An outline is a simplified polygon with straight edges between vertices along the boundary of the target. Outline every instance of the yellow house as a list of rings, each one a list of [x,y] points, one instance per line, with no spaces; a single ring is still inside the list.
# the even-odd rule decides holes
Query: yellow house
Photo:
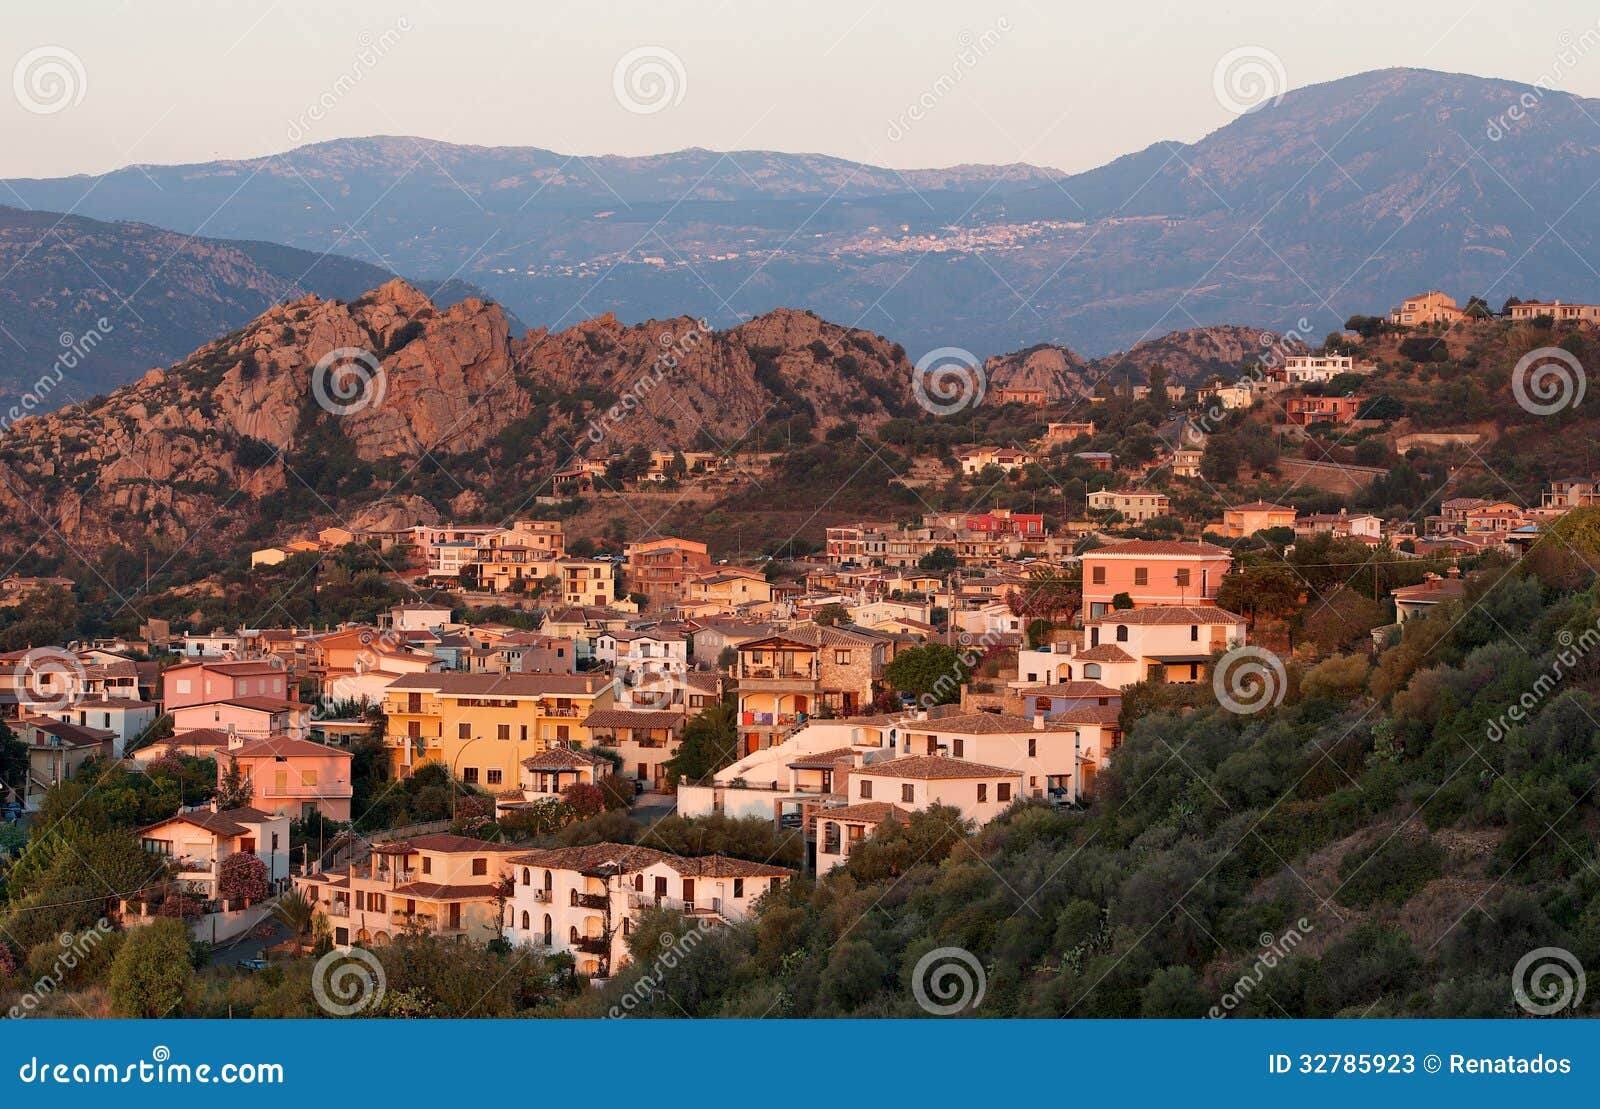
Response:
[[[728,568],[691,579],[687,584],[689,602],[713,603],[721,606],[722,611],[729,611],[738,606],[754,602],[766,603],[772,601],[773,587],[761,572],[737,568]]]
[[[603,674],[496,674],[426,673],[402,676],[385,689],[385,743],[395,777],[409,776],[419,765],[442,763],[456,779],[494,792],[516,786],[522,761],[556,746],[589,746],[594,738],[582,722],[594,712],[614,707],[613,687]]]
[[[604,607],[611,605],[614,597],[615,567],[611,561],[594,559],[562,558],[557,564],[562,580],[562,590],[564,602],[570,605]]]
[[[1284,506],[1262,502],[1253,502],[1225,509],[1220,534],[1229,538],[1242,538],[1255,535],[1258,531],[1275,528],[1293,528],[1298,512],[1293,506]]]

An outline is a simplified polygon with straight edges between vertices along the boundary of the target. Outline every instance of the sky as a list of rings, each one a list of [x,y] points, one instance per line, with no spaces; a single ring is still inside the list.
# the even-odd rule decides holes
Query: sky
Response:
[[[96,173],[134,163],[178,163],[263,155],[330,138],[406,133],[467,144],[539,146],[565,153],[643,155],[691,147],[817,152],[901,168],[1018,161],[1082,171],[1164,139],[1192,141],[1228,122],[1263,86],[1275,92],[1387,66],[1414,66],[1545,84],[1583,96],[1600,96],[1600,12],[1593,3],[1550,0],[1516,7],[1473,0],[1386,2],[1355,0],[1076,3],[1071,0],[1003,0],[996,4],[911,0],[612,0],[335,0],[61,0],[24,6],[13,0],[6,13],[0,61],[12,77],[12,96],[0,96],[0,177]]]

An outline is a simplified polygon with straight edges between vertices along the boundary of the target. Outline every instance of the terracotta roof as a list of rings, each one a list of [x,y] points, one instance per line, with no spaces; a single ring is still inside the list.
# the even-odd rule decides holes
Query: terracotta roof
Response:
[[[1261,512],[1265,511],[1276,512],[1290,512],[1297,511],[1291,506],[1285,506],[1262,501],[1256,501],[1234,506],[1231,511],[1250,511]]]
[[[252,676],[271,673],[283,673],[283,665],[263,660],[244,660],[234,661],[218,659],[200,659],[194,661],[175,664],[162,673],[168,673],[178,670],[201,667],[235,676]]]
[[[299,702],[294,702],[278,698],[262,696],[232,697],[222,702],[224,704],[264,712],[275,713],[299,709],[309,710],[310,706]],[[200,707],[198,706],[182,706],[186,707]]]
[[[858,773],[864,776],[876,776],[918,779],[959,779],[1020,776],[1020,771],[965,760],[936,756],[908,756],[863,767]]]
[[[910,720],[904,722],[904,728],[909,731],[952,732],[969,735],[1009,734],[1036,730],[1032,717],[1016,714],[975,712],[924,721]]]
[[[347,758],[353,758],[350,752],[312,741],[283,735],[278,735],[249,742],[227,753],[234,757],[291,757],[295,756],[316,757],[337,756]]]
[[[625,844],[603,843],[585,846],[551,849],[538,849],[513,856],[506,861],[515,865],[529,865],[555,869],[583,871],[612,866],[624,871],[637,870],[668,858],[668,854],[651,848]]]
[[[1070,657],[1073,661],[1125,663],[1135,661],[1133,657],[1114,643],[1103,643],[1098,646],[1081,651]]]
[[[166,739],[153,744],[151,746],[169,747],[173,746],[188,747],[225,747],[230,739],[225,730],[210,728],[200,728],[176,733]]]
[[[259,824],[276,818],[271,815],[247,806],[216,812],[204,808],[180,813],[135,830],[135,834],[144,832],[176,822],[185,822],[220,835],[237,836],[247,834],[250,830],[246,824]]]
[[[684,712],[671,711],[606,709],[593,712],[581,720],[581,726],[611,728],[676,728],[685,722]]]
[[[1155,606],[1111,611],[1089,622],[1100,624],[1157,625],[1204,624],[1241,624],[1245,622],[1243,617],[1214,606]]]
[[[1052,715],[1049,720],[1074,725],[1082,724],[1113,725],[1120,721],[1120,705],[1081,705]]]
[[[606,685],[591,675],[559,674],[528,674],[519,672],[498,674],[420,673],[401,676],[389,684],[388,690],[436,691],[448,695],[467,696],[536,697],[546,695],[577,695],[597,692]]]
[[[1024,695],[1059,697],[1066,697],[1078,699],[1091,698],[1109,698],[1120,699],[1120,692],[1096,682],[1086,681],[1070,681],[1061,683],[1037,685],[1023,688],[1019,692]]]
[[[687,877],[721,878],[726,877],[789,877],[795,873],[792,869],[718,855],[684,857],[668,855],[663,861],[674,870]]]
[[[844,747],[822,752],[803,755],[787,764],[789,768],[812,769],[832,769],[838,761],[845,759],[853,760],[855,752],[850,747]]]
[[[880,823],[886,819],[893,819],[903,824],[909,819],[910,813],[906,810],[891,803],[880,801],[870,801],[838,808],[818,810],[815,814],[816,819],[821,820],[829,819],[855,822]]]
[[[373,847],[374,854],[401,855],[423,851],[449,853],[502,852],[516,850],[509,845],[489,842],[450,833],[434,833],[400,841],[378,844]]]
[[[1186,542],[1163,540],[1128,540],[1083,552],[1085,557],[1105,555],[1150,556],[1202,556],[1231,555],[1227,549],[1207,542]]]
[[[427,882],[410,882],[395,887],[387,892],[390,897],[405,897],[439,901],[451,901],[471,899],[494,899],[498,894],[497,887],[493,883],[481,884],[449,885]]]
[[[562,748],[553,748],[523,760],[520,765],[531,770],[544,769],[558,769],[599,765],[610,761],[600,756],[587,752]]]

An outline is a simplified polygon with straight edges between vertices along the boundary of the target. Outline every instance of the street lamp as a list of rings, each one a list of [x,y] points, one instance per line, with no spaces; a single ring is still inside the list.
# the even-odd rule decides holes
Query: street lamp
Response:
[[[456,769],[461,758],[470,747],[482,737],[474,736],[463,745],[449,766],[451,791],[450,790],[451,804],[450,810],[452,823],[455,819],[457,808],[458,782],[456,778]]]

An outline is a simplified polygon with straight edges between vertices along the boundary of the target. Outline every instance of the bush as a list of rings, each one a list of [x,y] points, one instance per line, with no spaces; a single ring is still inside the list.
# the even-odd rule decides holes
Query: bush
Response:
[[[134,931],[123,945],[112,964],[110,994],[114,1010],[123,1017],[150,1019],[169,1017],[182,1002],[193,981],[194,972],[190,962],[190,946],[186,928],[181,922],[162,920]]]
[[[1336,896],[1341,903],[1358,908],[1368,908],[1378,904],[1401,905],[1441,872],[1446,853],[1429,838],[1407,839],[1402,831],[1372,848],[1352,851],[1341,860],[1338,873],[1343,883]]]

